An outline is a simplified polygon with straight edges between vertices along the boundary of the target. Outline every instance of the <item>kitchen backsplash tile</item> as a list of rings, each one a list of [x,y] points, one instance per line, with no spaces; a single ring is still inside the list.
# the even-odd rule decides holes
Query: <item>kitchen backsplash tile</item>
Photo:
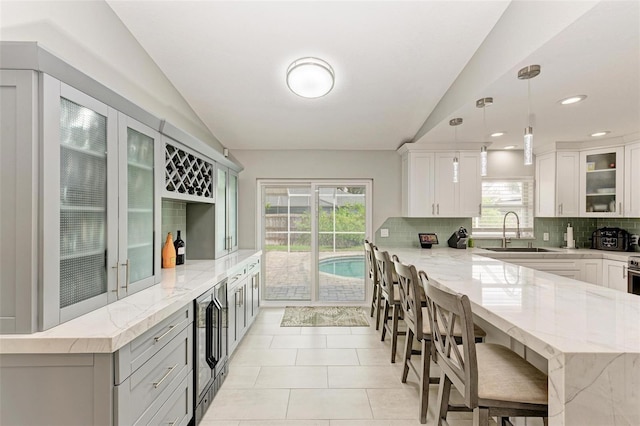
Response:
[[[526,247],[530,242],[537,247],[558,247],[565,246],[564,235],[569,222],[574,229],[574,237],[577,248],[589,248],[591,244],[591,236],[593,231],[602,227],[618,227],[626,230],[633,234],[640,234],[640,219],[636,218],[534,218],[534,233],[535,239],[512,240],[511,247]],[[472,220],[468,218],[407,218],[395,217],[388,218],[376,232],[375,241],[378,245],[401,247],[419,247],[417,236],[418,232],[434,232],[438,234],[441,247],[446,247],[446,242],[450,235],[461,226],[472,232]],[[501,239],[484,239],[476,240],[475,245],[481,247],[493,247],[500,246]],[[382,238],[379,231],[383,228],[389,229],[389,237]],[[549,241],[543,241],[544,233],[549,233]]]
[[[162,213],[161,228],[162,234],[160,240],[163,246],[168,232],[172,232],[174,241],[177,234],[176,230],[181,230],[181,236],[183,240],[187,241],[186,231],[186,202],[170,200],[162,200]]]

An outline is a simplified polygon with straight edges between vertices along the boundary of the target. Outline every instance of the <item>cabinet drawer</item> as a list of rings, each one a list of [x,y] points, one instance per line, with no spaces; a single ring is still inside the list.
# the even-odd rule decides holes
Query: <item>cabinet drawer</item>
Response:
[[[190,324],[175,337],[120,385],[115,387],[115,395],[117,419],[119,424],[136,424],[149,415],[155,415],[156,411],[151,408],[159,402],[164,402],[190,372],[192,363],[192,324]]]
[[[118,385],[121,383],[159,351],[191,322],[193,317],[192,308],[192,304],[189,304],[182,309],[149,330],[120,349],[115,355],[115,377],[114,384]]]
[[[150,421],[139,422],[142,424],[178,426],[187,426],[192,417],[193,403],[193,391],[191,385],[193,378],[193,372],[190,372],[186,378],[180,383],[178,387],[161,406]],[[148,410],[152,412],[157,410]]]
[[[249,274],[253,272],[257,269],[259,269],[260,261],[260,259],[258,258],[252,258],[247,266],[246,271]]]

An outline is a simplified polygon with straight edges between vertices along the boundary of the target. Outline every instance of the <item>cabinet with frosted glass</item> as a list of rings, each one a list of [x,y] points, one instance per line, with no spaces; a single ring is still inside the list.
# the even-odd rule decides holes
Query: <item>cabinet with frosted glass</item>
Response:
[[[623,215],[623,180],[624,148],[619,147],[585,151],[581,152],[580,157],[581,162],[580,169],[580,216],[608,217],[617,217]]]
[[[220,164],[216,164],[215,225],[215,259],[220,258],[238,249],[238,185],[238,174],[234,171]]]
[[[158,184],[163,175],[157,167],[162,151],[157,132],[91,97],[43,73],[42,78],[42,155],[47,161],[42,161],[42,218],[42,237],[43,259],[41,329],[49,328],[155,284],[160,278],[159,234],[160,220],[160,188]]]

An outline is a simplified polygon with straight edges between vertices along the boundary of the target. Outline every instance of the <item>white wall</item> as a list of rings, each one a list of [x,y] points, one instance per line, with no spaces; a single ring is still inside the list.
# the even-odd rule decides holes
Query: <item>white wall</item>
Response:
[[[220,151],[223,147],[206,127],[109,6],[104,0],[81,1],[2,1],[0,3],[0,39],[4,41],[35,41],[76,68],[158,117],[162,118]]]
[[[239,176],[239,248],[252,248],[256,246],[256,201],[257,179],[343,179],[373,179],[373,218],[372,222],[374,232],[389,217],[397,217],[401,215],[401,165],[400,156],[394,151],[339,151],[285,150],[233,150],[236,157],[246,168]]]
[[[498,178],[524,177],[529,176],[533,178],[535,175],[535,165],[525,166],[524,162],[523,150],[488,150],[488,168],[487,172],[488,177]]]

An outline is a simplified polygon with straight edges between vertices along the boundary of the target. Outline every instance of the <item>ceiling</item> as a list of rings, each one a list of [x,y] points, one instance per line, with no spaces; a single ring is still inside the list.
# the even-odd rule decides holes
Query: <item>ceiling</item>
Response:
[[[496,24],[505,17],[510,1],[410,1],[406,2],[318,1],[277,2],[211,1],[106,1],[210,130],[229,149],[395,149],[403,142],[412,141],[434,111],[447,116],[414,141],[420,144],[454,141],[448,119],[458,115],[466,120],[458,129],[457,141],[479,142],[486,139],[481,110],[474,108],[477,97],[494,96],[494,104],[486,112],[487,131],[505,130],[507,135],[493,142],[490,149],[501,148],[506,144],[520,144],[527,117],[527,83],[516,78],[518,68],[534,63],[542,66],[542,73],[531,81],[532,107],[536,143],[588,140],[591,132],[602,129],[611,131],[607,138],[625,135],[640,131],[640,13],[637,1],[604,2],[594,7],[525,57],[506,62],[498,77],[482,87],[475,87],[442,113],[442,100],[456,87],[457,81]],[[288,91],[284,72],[292,61],[311,55],[329,61],[336,73],[335,87],[327,96],[315,99],[303,99]],[[572,106],[559,106],[556,101],[573,94],[588,94],[587,100]]]

